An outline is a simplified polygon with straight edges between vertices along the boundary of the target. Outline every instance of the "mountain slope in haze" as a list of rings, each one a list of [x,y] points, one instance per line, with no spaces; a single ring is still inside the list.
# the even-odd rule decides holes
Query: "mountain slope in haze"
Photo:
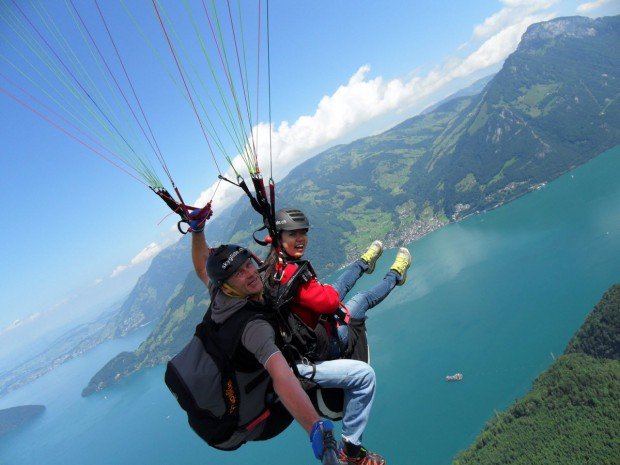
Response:
[[[588,463],[600,465],[616,465],[620,456],[620,443],[617,438],[620,427],[620,353],[619,348],[620,320],[620,285],[616,284],[608,290],[568,345],[565,353],[534,381],[532,389],[527,395],[517,401],[506,411],[499,414],[491,420],[472,445],[454,460],[454,465],[488,465],[501,463],[551,465],[582,465]]]
[[[115,314],[111,312],[102,315],[93,321],[71,329],[58,338],[45,350],[36,354],[13,368],[0,373],[0,397],[21,387],[35,380],[69,360],[80,356],[97,345],[102,331]]]
[[[208,291],[192,270],[186,277],[180,292],[168,303],[166,311],[148,338],[133,352],[122,352],[110,361],[94,375],[82,392],[82,396],[86,396],[103,389],[123,378],[143,368],[166,362],[180,351],[192,336],[196,326],[202,319],[207,309],[209,301]],[[190,261],[188,254],[184,259]]]
[[[25,405],[0,410],[0,437],[26,424],[42,414],[45,410],[45,406],[41,405]]]
[[[183,286],[180,277],[187,275],[192,266],[189,257],[189,241],[181,240],[172,246],[164,250],[154,258],[147,271],[140,278],[134,288],[118,309],[101,316],[96,320],[72,329],[60,337],[48,348],[43,352],[33,355],[30,359],[10,370],[0,373],[0,397],[35,380],[69,360],[80,356],[107,340],[126,336],[136,330],[148,324],[158,322],[168,307],[168,300]]]
[[[480,211],[497,207],[534,189],[620,143],[620,20],[620,16],[592,20],[578,17],[558,19],[530,26],[517,49],[479,95],[468,95],[448,100],[430,112],[411,118],[381,134],[329,149],[295,168],[277,185],[278,207],[298,207],[310,217],[312,242],[320,240],[321,247],[311,246],[307,254],[320,276],[334,270],[359,253],[374,239],[381,239],[389,246],[413,241],[449,223]],[[177,295],[183,304],[167,310],[159,325],[133,359],[127,355],[105,368],[105,376],[96,375],[95,386],[105,386],[144,365],[173,356],[171,338],[178,337],[181,342],[189,340],[194,328],[182,320],[188,306],[200,300],[196,289],[187,282]],[[244,198],[207,225],[206,234],[211,244],[221,241],[240,243],[255,248],[251,233],[263,224]],[[181,323],[187,331],[171,334],[171,320]],[[179,259],[190,263],[189,250]],[[192,312],[193,325],[201,320]]]
[[[101,336],[102,340],[125,336],[140,327],[152,322],[158,321],[166,309],[167,302],[180,286],[182,277],[186,275],[191,268],[191,262],[187,260],[179,260],[179,257],[189,256],[189,241],[181,240],[159,253],[153,260],[147,272],[141,276],[136,285],[122,306],[116,317],[109,322],[103,330]]]
[[[429,113],[430,113],[439,107],[448,102],[455,99],[463,97],[475,96],[481,93],[494,76],[494,74],[479,79],[467,87],[458,91],[455,93],[450,95],[444,99],[432,105],[424,110],[419,114],[423,115]]]

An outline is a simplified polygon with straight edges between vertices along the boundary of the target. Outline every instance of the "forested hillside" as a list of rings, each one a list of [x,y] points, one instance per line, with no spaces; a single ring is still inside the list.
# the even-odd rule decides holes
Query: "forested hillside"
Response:
[[[566,349],[565,353],[582,353],[597,358],[620,360],[620,285],[616,285],[608,291],[587,318],[581,328],[570,341]]]
[[[553,365],[535,380],[531,391],[507,410],[490,421],[471,447],[459,455],[453,465],[527,464],[548,465],[581,465],[585,464],[616,465],[620,456],[620,359],[618,349],[618,339],[620,332],[620,285],[615,284],[603,297],[570,342],[564,354],[555,361]]]
[[[46,407],[42,405],[24,405],[0,410],[0,437],[18,428],[44,413]]]

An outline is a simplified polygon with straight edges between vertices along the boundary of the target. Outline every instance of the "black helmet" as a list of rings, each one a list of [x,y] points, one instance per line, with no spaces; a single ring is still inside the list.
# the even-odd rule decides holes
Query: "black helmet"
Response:
[[[282,231],[289,231],[303,229],[309,229],[310,227],[309,221],[303,212],[297,209],[282,209],[276,212],[275,217],[276,229],[278,233]]]
[[[232,244],[224,244],[212,250],[207,260],[206,269],[208,276],[215,286],[219,286],[237,271],[240,267],[247,259],[252,257],[252,254],[246,249],[240,246]]]

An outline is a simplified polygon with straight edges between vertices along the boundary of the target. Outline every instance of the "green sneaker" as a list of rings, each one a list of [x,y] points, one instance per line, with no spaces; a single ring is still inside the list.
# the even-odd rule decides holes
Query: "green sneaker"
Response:
[[[380,240],[375,240],[369,247],[365,253],[359,258],[368,264],[368,268],[364,273],[370,274],[374,271],[376,263],[379,258],[383,252],[383,244]]]
[[[411,254],[407,248],[401,247],[397,253],[395,260],[390,269],[396,271],[400,275],[400,279],[397,282],[397,286],[403,285],[406,281],[407,270],[411,266],[412,260]]]

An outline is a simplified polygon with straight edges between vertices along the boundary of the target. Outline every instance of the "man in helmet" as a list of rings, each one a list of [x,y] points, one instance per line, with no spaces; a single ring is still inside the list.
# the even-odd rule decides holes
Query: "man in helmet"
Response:
[[[308,397],[275,342],[275,332],[268,318],[263,318],[263,314],[269,314],[269,309],[264,304],[262,295],[263,283],[249,251],[242,247],[234,245],[222,245],[215,249],[209,249],[199,221],[192,221],[192,259],[197,275],[208,288],[211,296],[211,317],[216,324],[222,324],[229,319],[239,325],[240,338],[233,359],[233,364],[250,364],[258,362],[263,365],[273,381],[273,388],[285,407],[309,434],[315,456],[324,464],[338,465],[337,446],[332,434],[333,424],[328,420],[321,420]],[[230,318],[240,312],[255,312],[257,316],[248,318]]]

